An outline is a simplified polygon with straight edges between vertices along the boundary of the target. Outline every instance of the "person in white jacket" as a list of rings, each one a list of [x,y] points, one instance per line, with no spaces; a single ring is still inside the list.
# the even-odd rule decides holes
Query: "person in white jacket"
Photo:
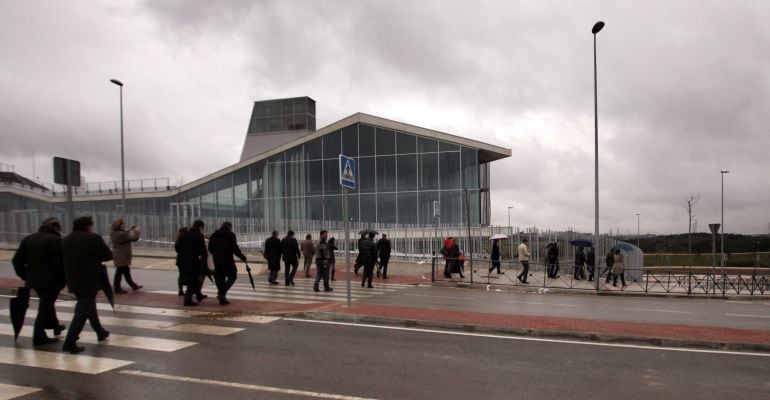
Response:
[[[518,258],[523,268],[522,272],[516,278],[523,284],[528,284],[527,279],[529,275],[529,263],[530,253],[528,247],[528,238],[523,238],[521,243],[518,247]]]

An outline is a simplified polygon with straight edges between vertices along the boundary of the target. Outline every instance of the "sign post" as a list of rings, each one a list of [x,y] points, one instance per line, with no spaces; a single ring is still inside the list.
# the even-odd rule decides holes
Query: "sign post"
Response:
[[[355,159],[341,154],[339,156],[339,180],[343,190],[343,217],[345,224],[345,236],[344,240],[345,260],[347,283],[347,307],[352,307],[351,281],[350,270],[350,222],[348,206],[348,190],[356,190],[356,166]]]
[[[54,169],[54,182],[58,184],[66,185],[67,211],[70,225],[74,219],[74,204],[72,198],[72,186],[81,187],[80,170],[80,161],[66,159],[59,157],[54,157],[53,161]]]

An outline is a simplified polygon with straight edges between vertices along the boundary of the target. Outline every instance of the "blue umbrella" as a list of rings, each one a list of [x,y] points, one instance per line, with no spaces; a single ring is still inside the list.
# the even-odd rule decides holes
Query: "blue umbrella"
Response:
[[[631,251],[635,251],[635,247],[627,243],[621,242],[616,244],[612,247],[612,250]]]
[[[574,246],[581,247],[593,247],[593,243],[590,240],[582,239],[571,240],[570,244]]]

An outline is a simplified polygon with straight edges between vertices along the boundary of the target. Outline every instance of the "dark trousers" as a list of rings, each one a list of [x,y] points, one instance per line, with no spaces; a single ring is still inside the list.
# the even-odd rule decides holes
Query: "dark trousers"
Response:
[[[236,268],[228,266],[223,268],[215,268],[214,276],[216,285],[218,290],[218,297],[225,298],[228,291],[233,285],[237,278],[237,272]]]
[[[501,272],[500,268],[501,264],[499,260],[493,260],[489,269],[489,272],[491,272],[497,269],[497,273],[500,274]]]
[[[284,261],[285,267],[285,285],[289,285],[294,282],[294,278],[298,269],[298,263],[297,259],[292,261]]]
[[[548,277],[554,279],[558,276],[559,270],[559,266],[558,261],[557,263],[549,264],[547,268]]]
[[[324,287],[325,289],[329,288],[329,267],[325,265],[323,261],[317,261],[316,266],[317,270],[316,275],[314,282],[314,288],[318,288],[320,282],[323,278]]]
[[[186,290],[184,293],[184,303],[188,304],[192,303],[192,298],[194,294],[199,301],[203,299],[203,295],[201,291],[203,283],[205,279],[205,275],[201,274],[200,276],[196,277],[194,275],[181,277],[182,283],[186,286]]]
[[[618,275],[620,277],[622,285],[622,286],[626,286],[626,283],[624,277],[624,272],[623,272],[619,274],[613,274],[613,286],[617,286]]]
[[[595,268],[594,266],[588,265],[587,269],[588,271],[588,279],[589,281],[593,281],[594,278]]]
[[[138,286],[132,279],[129,266],[117,266],[114,278],[114,283],[113,285],[116,290],[120,289],[121,285],[121,278],[124,277],[126,281],[132,289],[136,288]]]
[[[369,286],[372,286],[372,282],[374,273],[374,262],[364,263],[364,273],[362,281],[362,286],[363,286],[368,283]]]
[[[33,340],[39,340],[47,337],[44,329],[49,329],[58,328],[60,324],[55,311],[55,302],[58,297],[60,290],[54,289],[41,290],[35,289],[36,292],[39,298],[38,307],[38,312],[34,324]]]
[[[310,273],[313,261],[312,257],[305,257],[304,262],[304,267],[305,277],[307,277],[311,276]]]
[[[612,267],[610,266],[608,266],[605,270],[606,274],[605,283],[609,283],[612,278],[613,273],[612,275],[611,271]]]
[[[449,268],[450,264],[450,260],[446,258],[445,263],[445,267],[444,272],[443,274],[445,278],[449,278],[451,277]]]
[[[521,282],[525,283],[527,282],[527,278],[529,275],[529,262],[527,261],[521,261],[522,266],[523,270],[517,277]]]
[[[389,261],[389,254],[388,256],[384,256],[380,257],[379,268],[378,266],[378,271],[381,271],[383,277],[386,278],[387,276],[387,269]]]
[[[69,326],[68,332],[64,344],[65,348],[75,346],[87,319],[92,328],[98,335],[102,336],[106,331],[102,326],[99,320],[96,305],[96,296],[97,292],[89,292],[87,293],[75,293],[77,300],[72,321]]]
[[[573,279],[577,280],[584,279],[585,279],[585,273],[583,270],[583,266],[581,265],[575,265],[574,268]]]

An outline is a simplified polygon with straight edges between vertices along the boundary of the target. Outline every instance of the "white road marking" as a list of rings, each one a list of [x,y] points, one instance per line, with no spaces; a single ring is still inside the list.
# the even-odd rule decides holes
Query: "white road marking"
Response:
[[[741,301],[727,300],[726,303],[739,304],[754,304],[750,301]]]
[[[619,309],[632,311],[651,312],[671,313],[686,314],[693,314],[693,312],[689,311],[666,310],[656,309],[631,308],[630,308],[621,308]]]
[[[251,323],[265,324],[282,319],[279,317],[274,317],[255,315],[245,315],[241,316],[236,316],[220,318],[221,320]]]
[[[734,317],[738,317],[757,318],[770,318],[770,315],[761,315],[741,314],[728,314],[730,313],[724,315]]]
[[[413,294],[402,294],[405,296],[416,297],[437,298],[449,299],[468,300],[476,300],[473,298],[464,297],[444,296],[427,295]]]
[[[27,349],[0,347],[0,363],[7,364],[59,370],[90,374],[98,374],[129,365],[134,363],[130,361],[81,355],[74,355],[60,352],[42,351]]]
[[[319,296],[316,300],[296,300],[296,299],[264,295],[253,295],[249,296],[245,295],[233,295],[228,292],[227,299],[230,300],[241,300],[264,301],[271,301],[292,304],[307,304],[328,301],[338,301],[334,299],[325,299]],[[158,290],[160,291],[152,291],[148,293],[167,294],[175,294],[178,292]],[[216,298],[212,301],[216,302]]]
[[[592,342],[573,340],[554,339],[516,336],[508,336],[502,335],[440,330],[402,327],[344,322],[324,321],[290,318],[283,318],[287,321],[347,326],[365,328],[405,331],[423,333],[490,338],[524,341],[554,343],[607,347],[640,349],[649,350],[683,352],[714,354],[736,355],[745,356],[770,357],[770,353],[759,353],[732,351],[680,348],[670,347],[609,343]]]
[[[100,315],[99,318],[102,324],[110,326],[119,326],[158,330],[163,330],[190,333],[224,336],[245,330],[242,328],[223,327],[211,325],[185,324],[180,324],[173,322],[154,320],[131,319],[125,318],[112,317]],[[57,314],[60,319],[71,320],[74,314],[70,313],[58,312]],[[36,310],[31,309],[27,311],[27,318],[33,318],[36,314]],[[9,315],[9,309],[0,310],[0,315]]]
[[[123,370],[118,373],[129,375],[159,379],[218,386],[263,392],[318,398],[344,400],[372,400],[374,399],[335,394],[274,387],[242,383],[221,381],[163,374],[132,370]]]
[[[10,400],[19,397],[28,395],[42,390],[42,389],[30,387],[20,386],[13,385],[0,383],[0,400]]]
[[[125,305],[119,304],[115,304],[115,311],[129,313],[154,315],[161,316],[184,317],[190,317],[206,315],[210,315],[210,312],[186,310],[163,308]],[[63,301],[55,303],[58,306],[69,308],[75,308],[76,302],[74,301]],[[106,303],[97,303],[97,309],[103,311],[112,311],[112,307]]]
[[[509,303],[519,303],[537,305],[550,305],[554,306],[573,307],[577,307],[577,305],[573,304],[556,303],[536,302],[524,301],[510,300],[504,302]]]
[[[96,344],[147,350],[153,351],[172,352],[198,344],[195,342],[137,336],[129,336],[116,334],[112,333],[106,341],[98,342],[96,332],[83,330],[80,335],[79,342],[92,344]],[[0,335],[13,335],[13,327],[9,324],[0,324]],[[25,326],[21,331],[19,337],[33,337],[33,326]],[[66,336],[66,331],[64,331],[62,337]]]

